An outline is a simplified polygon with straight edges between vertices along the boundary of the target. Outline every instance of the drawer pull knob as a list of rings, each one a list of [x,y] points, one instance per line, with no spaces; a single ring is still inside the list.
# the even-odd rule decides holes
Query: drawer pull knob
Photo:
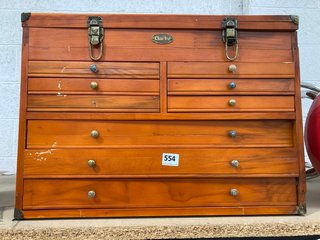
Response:
[[[90,86],[92,89],[97,89],[98,87],[98,83],[96,82],[92,82],[91,81]]]
[[[96,138],[100,137],[99,136],[99,132],[96,130],[92,130],[91,133],[91,137]]]
[[[231,64],[230,66],[229,64],[228,71],[230,72],[234,72],[238,69],[237,68],[235,64]]]
[[[232,81],[233,82],[230,82],[228,86],[229,86],[230,89],[232,89],[236,88],[236,83]]]
[[[96,64],[91,64],[93,65],[90,65],[89,69],[93,72],[95,73],[99,71],[98,70]]]
[[[95,160],[90,159],[89,161],[88,159],[88,166],[93,168],[96,164]]]
[[[235,168],[237,168],[240,164],[238,160],[232,160],[231,162],[231,166]]]
[[[228,133],[229,137],[234,138],[237,136],[237,132],[234,130],[230,130]]]
[[[95,198],[96,194],[95,191],[91,190],[89,191],[88,192],[88,197],[91,198]]]
[[[231,189],[230,191],[230,195],[233,196],[237,196],[238,194],[238,190],[236,189]]]
[[[236,100],[234,99],[230,99],[232,100],[229,100],[228,104],[229,102],[229,106],[235,106],[236,104]]]

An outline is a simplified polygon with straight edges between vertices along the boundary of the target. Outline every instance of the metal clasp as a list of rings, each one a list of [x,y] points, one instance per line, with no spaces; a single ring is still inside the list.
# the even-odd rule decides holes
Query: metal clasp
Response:
[[[89,46],[88,44],[89,50],[89,55],[91,59],[95,61],[99,60],[102,56],[103,52],[103,47],[104,31],[102,22],[102,18],[98,16],[89,16],[87,22],[88,30],[88,34]],[[92,46],[97,46],[100,45],[99,48],[99,55],[98,57],[94,57],[92,52],[93,52],[92,48],[94,47]]]
[[[233,61],[238,57],[238,44],[237,25],[237,21],[235,18],[229,17],[225,17],[222,21],[222,39],[225,44],[225,53],[228,60]],[[234,46],[235,44],[235,55],[232,57],[229,56],[229,47]]]

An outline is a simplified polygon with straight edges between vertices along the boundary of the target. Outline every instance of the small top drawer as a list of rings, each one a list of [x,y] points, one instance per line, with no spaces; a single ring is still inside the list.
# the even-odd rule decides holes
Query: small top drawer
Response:
[[[294,63],[290,62],[282,63],[233,63],[211,62],[168,62],[168,77],[171,78],[231,78],[229,77],[236,78],[293,78],[295,75]]]
[[[86,77],[93,78],[91,77],[102,78],[144,78],[159,79],[159,63],[155,63],[125,62],[101,62],[97,63],[87,62],[70,62],[48,61],[29,61],[28,77]]]

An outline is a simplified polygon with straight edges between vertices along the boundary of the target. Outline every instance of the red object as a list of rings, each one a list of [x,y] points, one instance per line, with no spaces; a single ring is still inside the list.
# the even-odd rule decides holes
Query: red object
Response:
[[[320,172],[320,95],[318,95],[314,100],[309,110],[305,126],[305,140],[307,152],[313,166],[317,171],[319,174]]]

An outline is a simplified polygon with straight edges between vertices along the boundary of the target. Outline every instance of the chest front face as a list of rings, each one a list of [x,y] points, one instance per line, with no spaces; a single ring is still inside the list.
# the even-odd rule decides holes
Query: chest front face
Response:
[[[21,106],[18,167],[17,202],[16,208],[24,214],[24,218],[59,217],[62,212],[64,217],[158,216],[265,214],[303,214],[305,185],[302,180],[304,172],[301,126],[301,115],[296,34],[297,26],[289,16],[232,16],[140,15],[32,14],[30,18],[23,22],[24,30],[23,44]]]

